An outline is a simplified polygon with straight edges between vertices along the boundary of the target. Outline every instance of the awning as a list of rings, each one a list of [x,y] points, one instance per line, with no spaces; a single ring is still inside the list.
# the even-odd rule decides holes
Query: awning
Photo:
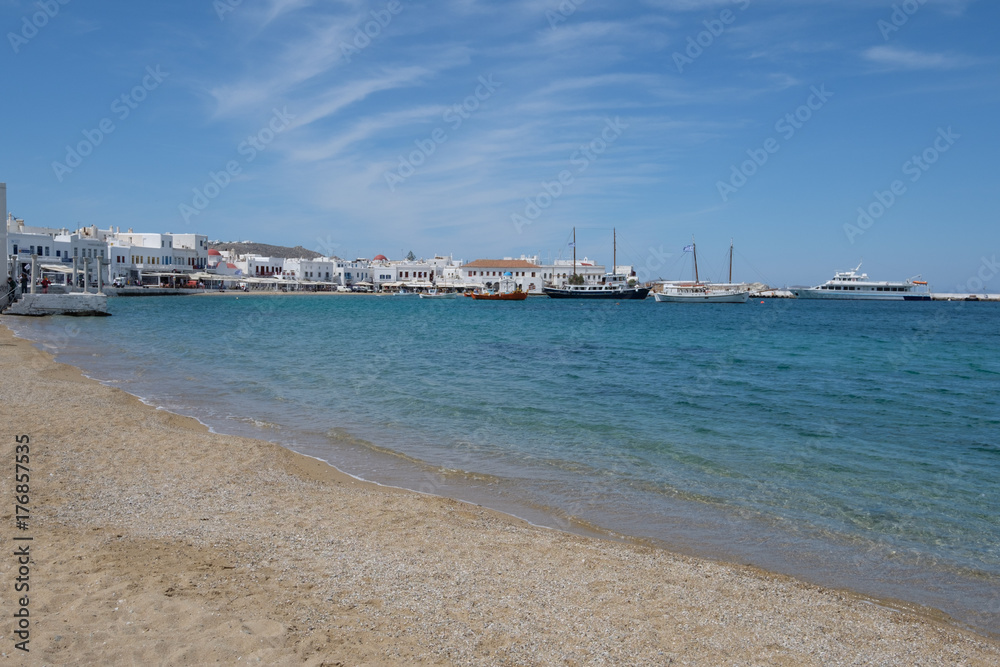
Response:
[[[44,264],[40,265],[40,270],[44,272],[51,272],[64,273],[68,274],[73,272],[72,267],[67,267],[63,265]],[[82,267],[81,272],[82,274]]]

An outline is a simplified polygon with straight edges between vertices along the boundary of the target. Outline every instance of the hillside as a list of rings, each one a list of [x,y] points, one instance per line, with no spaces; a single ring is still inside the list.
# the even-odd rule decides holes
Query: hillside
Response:
[[[323,256],[318,252],[306,249],[302,246],[290,247],[280,246],[261,243],[245,242],[224,242],[220,243],[210,243],[209,247],[220,251],[225,250],[235,251],[237,255],[255,254],[259,256],[289,258],[300,258],[313,259]]]

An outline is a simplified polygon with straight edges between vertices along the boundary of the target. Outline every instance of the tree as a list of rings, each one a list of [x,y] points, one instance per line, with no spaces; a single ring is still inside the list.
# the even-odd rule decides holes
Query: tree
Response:
[[[569,279],[568,282],[571,285],[583,285],[585,281],[583,275],[574,273]]]
[[[406,257],[407,262],[408,261],[413,261],[417,258],[416,257],[412,251],[413,250],[409,251]]]

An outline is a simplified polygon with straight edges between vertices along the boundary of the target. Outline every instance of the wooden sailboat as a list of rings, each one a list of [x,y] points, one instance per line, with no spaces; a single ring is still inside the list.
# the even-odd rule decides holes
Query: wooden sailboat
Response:
[[[630,287],[628,283],[630,277],[623,274],[618,274],[616,270],[616,228],[613,232],[613,262],[612,271],[603,277],[601,283],[589,285],[585,284],[565,284],[561,286],[551,286],[543,287],[543,292],[553,298],[592,299],[624,299],[629,300],[636,299],[640,300],[647,298],[650,289],[642,287]],[[574,227],[573,232],[573,275],[576,276],[576,236]]]
[[[729,285],[715,287],[710,284],[702,284],[699,279],[697,263],[696,245],[693,237],[691,247],[693,253],[695,280],[693,284],[682,284],[666,286],[663,292],[654,293],[655,302],[676,303],[746,303],[749,297],[749,290],[732,286],[732,269],[733,243],[731,239],[729,258]]]

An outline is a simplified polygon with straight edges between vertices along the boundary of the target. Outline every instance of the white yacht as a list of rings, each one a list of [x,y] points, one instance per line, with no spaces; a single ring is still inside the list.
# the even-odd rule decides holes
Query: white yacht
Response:
[[[866,273],[858,273],[861,263],[852,270],[836,272],[832,279],[819,286],[807,288],[791,288],[790,290],[796,298],[811,299],[883,300],[913,300],[926,301],[931,299],[926,281],[917,280],[918,276],[902,282],[880,281],[871,281]]]

